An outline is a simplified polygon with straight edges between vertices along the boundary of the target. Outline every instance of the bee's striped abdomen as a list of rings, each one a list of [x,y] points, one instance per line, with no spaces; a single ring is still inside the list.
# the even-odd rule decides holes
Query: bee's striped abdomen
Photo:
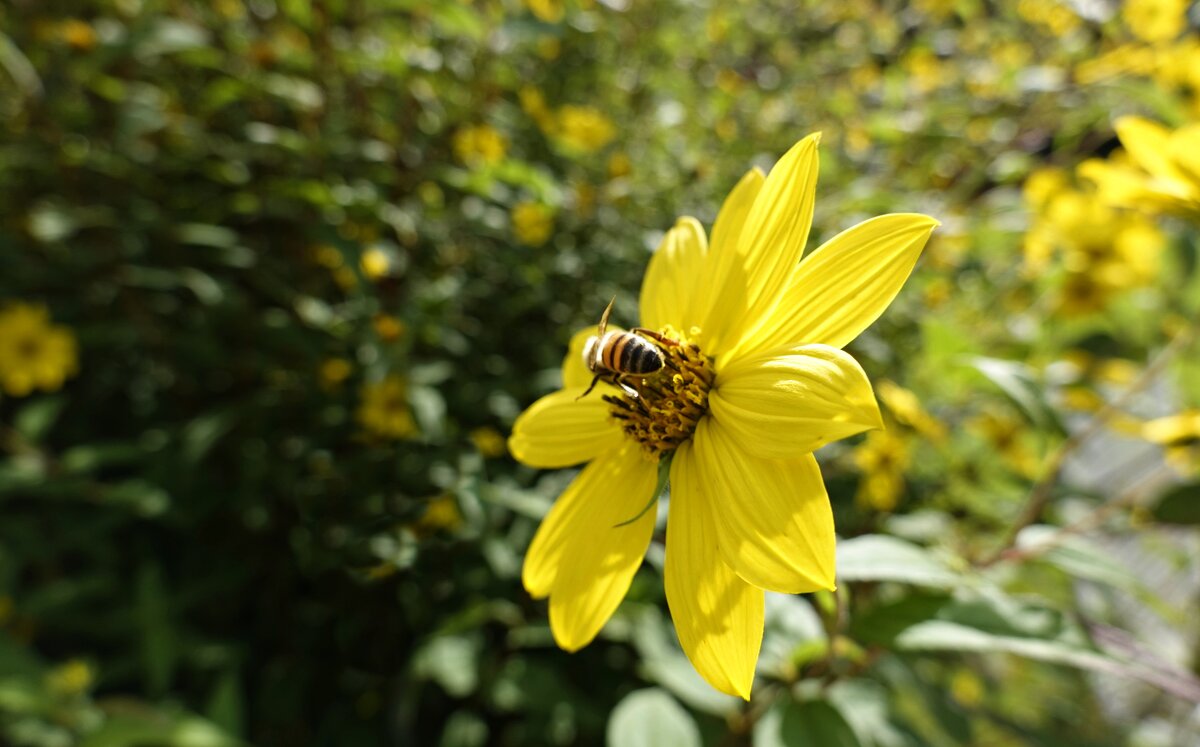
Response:
[[[654,373],[660,370],[664,364],[662,355],[656,346],[636,334],[627,332],[611,332],[606,334],[602,344],[602,362],[605,368],[619,373],[644,375]]]

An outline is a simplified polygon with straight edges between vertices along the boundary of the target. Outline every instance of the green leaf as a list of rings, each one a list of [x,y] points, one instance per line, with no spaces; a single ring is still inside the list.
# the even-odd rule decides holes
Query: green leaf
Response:
[[[820,700],[812,700],[798,703],[789,703],[784,707],[780,727],[781,743],[787,747],[861,747],[861,743],[840,713],[830,703]]]
[[[702,744],[698,727],[689,713],[664,691],[658,688],[650,688],[629,693],[614,709],[609,720],[607,730],[607,746],[612,747],[698,747]]]
[[[1146,590],[1138,578],[1127,568],[1115,562],[1101,549],[1091,544],[1086,538],[1075,535],[1065,535],[1057,528],[1045,525],[1034,525],[1024,528],[1017,537],[1016,546],[1022,549],[1030,549],[1045,545],[1051,545],[1038,553],[1038,559],[1055,567],[1075,578],[1093,581],[1135,593],[1141,593]]]
[[[656,606],[644,605],[633,617],[633,643],[640,655],[647,678],[666,689],[692,709],[724,718],[735,711],[741,699],[717,691],[701,678],[679,647],[671,621],[665,618]],[[633,607],[628,602],[625,607]]]
[[[147,690],[156,697],[165,694],[172,680],[175,664],[176,652],[174,631],[169,617],[168,590],[163,580],[161,568],[153,562],[147,562],[141,567],[136,580],[136,609],[137,623],[140,630],[142,667]]]
[[[1200,525],[1200,482],[1193,482],[1174,487],[1162,496],[1152,510],[1152,514],[1157,521],[1165,523],[1189,525]]]
[[[1022,363],[985,357],[977,357],[971,360],[972,365],[1007,395],[1010,400],[1021,410],[1032,423],[1065,436],[1067,432],[1057,413],[1050,405],[1046,399],[1043,391],[1031,369]]]
[[[20,409],[15,418],[14,424],[16,429],[22,436],[31,441],[36,442],[42,439],[57,420],[66,403],[66,399],[61,396],[54,396],[37,399],[31,402]]]
[[[209,698],[206,714],[212,721],[228,733],[240,735],[243,731],[245,698],[237,670],[231,668],[223,672],[217,681]]]
[[[883,535],[865,535],[839,542],[837,548],[837,576],[839,581],[892,581],[941,588],[952,588],[961,584],[963,577],[951,570],[928,550],[919,546],[894,537]]]
[[[911,747],[914,743],[896,724],[891,713],[888,690],[876,681],[864,679],[837,680],[825,693],[829,701],[840,713],[864,747]]]
[[[435,681],[452,697],[463,698],[474,692],[478,684],[478,662],[482,642],[475,636],[442,635],[433,638],[427,642],[417,654],[414,660],[414,670],[418,677]]]

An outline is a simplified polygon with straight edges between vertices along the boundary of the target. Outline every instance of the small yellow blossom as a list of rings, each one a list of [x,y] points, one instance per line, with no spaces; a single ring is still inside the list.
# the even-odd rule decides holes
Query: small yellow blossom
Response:
[[[1167,463],[1183,474],[1190,474],[1200,469],[1200,409],[1190,409],[1173,415],[1155,419],[1144,423],[1142,429],[1143,438],[1164,448]]]
[[[915,394],[889,380],[882,380],[876,386],[876,393],[897,421],[912,428],[925,437],[934,442],[944,441],[946,434],[945,426],[926,411]]]
[[[540,20],[549,23],[557,23],[563,19],[565,13],[565,9],[563,0],[525,0],[525,4],[532,14]]]
[[[1116,294],[1128,288],[1148,285],[1156,278],[1162,252],[1166,246],[1166,235],[1144,216],[1110,207],[1096,193],[1077,191],[1067,186],[1048,196],[1035,196],[1034,188],[1027,187],[1027,200],[1038,207],[1034,222],[1025,238],[1025,271],[1032,276],[1042,275],[1056,257],[1065,272],[1058,282],[1056,304],[1058,311],[1071,316],[1096,312],[1104,309]]]
[[[92,685],[94,678],[92,668],[85,662],[77,659],[73,659],[51,670],[46,676],[47,686],[53,692],[62,696],[75,696],[86,692]]]
[[[969,669],[963,668],[956,671],[952,676],[950,682],[950,693],[952,698],[964,707],[971,708],[978,706],[983,700],[986,690],[985,686],[978,674]]]
[[[37,389],[48,392],[58,391],[66,380],[78,372],[77,348],[75,336],[67,327],[51,324],[47,309],[41,305],[16,303],[0,310],[0,390],[14,397],[25,397]]]
[[[551,36],[543,36],[537,41],[536,48],[538,56],[547,61],[554,61],[561,55],[561,42],[557,37]]]
[[[501,456],[507,452],[506,440],[502,434],[494,428],[486,426],[474,429],[470,433],[470,439],[476,448],[484,457],[491,458]]]
[[[389,375],[384,381],[364,383],[360,393],[360,403],[357,413],[357,420],[367,431],[382,438],[399,439],[410,437],[416,433],[416,425],[411,415],[407,398],[407,390],[404,380],[395,375]]]
[[[1011,415],[986,411],[968,421],[965,425],[967,431],[979,435],[985,440],[992,451],[1000,456],[1007,465],[1019,475],[1030,478],[1035,476],[1040,466],[1036,454],[1025,441],[1026,426],[1023,420]]]
[[[893,429],[871,431],[862,444],[853,451],[853,459],[862,475],[855,500],[861,505],[882,512],[889,512],[895,509],[903,492],[905,483],[904,474],[910,463],[910,453],[907,442]]]
[[[349,377],[353,370],[351,363],[344,358],[334,357],[324,360],[321,364],[319,370],[319,377],[322,387],[332,390],[338,387]]]
[[[572,150],[588,153],[601,149],[616,137],[616,129],[612,121],[597,109],[589,106],[565,105],[558,110],[556,137],[563,145]]]
[[[521,202],[514,206],[511,212],[510,217],[514,234],[521,243],[531,246],[540,246],[548,240],[553,231],[554,224],[552,211],[547,206],[533,202]]]
[[[372,319],[372,325],[375,332],[383,342],[393,342],[400,339],[406,331],[406,327],[402,321],[393,316],[382,313],[378,313]]]
[[[429,534],[441,531],[453,532],[463,525],[463,517],[453,496],[449,494],[442,494],[429,501],[423,514],[416,522],[416,528],[419,534]]]
[[[314,262],[328,269],[333,270],[343,266],[344,262],[344,258],[342,252],[334,246],[325,244],[312,247],[311,254]]]
[[[360,260],[360,266],[364,276],[371,280],[377,280],[389,274],[391,266],[390,258],[386,251],[378,247],[370,247],[362,253]]]
[[[59,33],[62,39],[72,48],[79,51],[90,51],[95,45],[98,38],[94,29],[88,22],[73,18],[63,21],[59,28]]]
[[[542,92],[531,86],[524,86],[519,90],[518,95],[522,109],[546,135],[552,134],[557,126],[555,114],[548,105]]]
[[[460,128],[455,134],[453,140],[454,151],[459,160],[471,167],[483,166],[498,163],[506,156],[508,144],[506,138],[488,123]]]
[[[610,179],[618,179],[629,176],[633,171],[633,166],[632,161],[626,153],[619,151],[612,154],[608,160],[607,167],[608,175]]]
[[[1148,42],[1160,42],[1172,40],[1180,34],[1186,26],[1186,15],[1190,0],[1125,0],[1122,11],[1122,20],[1138,38]]]

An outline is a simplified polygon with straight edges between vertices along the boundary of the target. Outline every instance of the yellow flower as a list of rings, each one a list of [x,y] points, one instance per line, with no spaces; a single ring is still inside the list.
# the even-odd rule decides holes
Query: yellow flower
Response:
[[[583,152],[592,152],[600,149],[612,141],[616,134],[615,124],[595,107],[568,105],[559,108],[556,134],[560,142],[570,149]]]
[[[60,695],[67,696],[74,696],[86,692],[92,685],[94,678],[93,671],[87,663],[74,658],[50,671],[46,676],[47,685],[50,690]]]
[[[910,463],[910,454],[907,441],[892,429],[870,432],[865,441],[854,450],[853,457],[856,465],[862,474],[856,499],[860,505],[879,511],[891,511],[896,507],[905,485],[904,474]]]
[[[1186,26],[1186,15],[1190,0],[1126,0],[1122,12],[1122,18],[1131,31],[1140,39],[1150,42],[1168,41],[1178,36]]]
[[[454,151],[459,160],[471,167],[494,164],[502,160],[506,155],[508,143],[504,136],[488,124],[460,128],[454,135],[453,142]]]
[[[614,180],[629,176],[633,171],[633,164],[631,159],[626,153],[618,151],[612,154],[608,160],[607,169],[609,178]]]
[[[400,339],[404,334],[406,330],[404,323],[395,317],[387,314],[380,313],[373,316],[372,323],[373,328],[380,339],[386,342],[393,342]]]
[[[364,384],[360,393],[360,403],[357,413],[358,422],[369,432],[382,438],[401,439],[414,435],[416,431],[416,426],[409,409],[405,383],[399,376],[390,375],[383,380]]]
[[[478,451],[485,457],[491,458],[500,456],[506,453],[506,445],[504,437],[493,427],[481,427],[470,431],[470,439]]]
[[[60,389],[66,379],[76,374],[78,369],[76,341],[72,332],[64,326],[51,324],[45,306],[17,303],[0,311],[0,389],[13,397],[27,396],[36,389],[51,392]]]
[[[75,49],[81,51],[89,51],[95,46],[97,39],[96,31],[88,22],[72,18],[62,22],[59,31],[62,40]]]
[[[514,206],[510,216],[514,234],[521,243],[531,246],[540,246],[548,240],[553,231],[553,214],[548,207],[539,203],[523,202]]]
[[[1171,131],[1159,124],[1136,116],[1126,116],[1115,121],[1114,126],[1128,156],[1128,161],[1112,158],[1085,162],[1079,168],[1080,175],[1095,182],[1100,196],[1112,205],[1134,207],[1153,212],[1171,212],[1196,216],[1200,211],[1200,123],[1193,123]]]
[[[453,496],[449,494],[442,494],[432,499],[427,505],[425,511],[416,523],[415,528],[420,535],[432,534],[439,531],[454,531],[463,525],[463,517]]]
[[[377,280],[389,274],[391,266],[391,262],[387,252],[378,247],[371,247],[364,251],[360,259],[360,266],[364,276],[371,280]]]
[[[922,407],[919,400],[913,392],[900,386],[889,380],[882,380],[877,387],[877,393],[892,414],[899,422],[912,428],[932,441],[939,442],[945,439],[946,434],[945,427]]]
[[[816,134],[789,149],[767,176],[755,168],[745,175],[726,199],[708,239],[698,220],[682,217],[667,234],[649,263],[640,296],[643,326],[662,339],[656,344],[666,363],[660,374],[621,380],[637,397],[606,381],[581,398],[593,378],[582,355],[594,328],[576,333],[563,365],[563,389],[539,399],[516,420],[508,449],[521,463],[541,468],[562,468],[589,462],[552,507],[529,546],[523,570],[523,585],[536,598],[549,597],[550,626],[557,644],[571,652],[589,644],[620,603],[647,548],[656,522],[653,507],[660,463],[668,468],[671,486],[665,564],[666,594],[682,647],[698,671],[718,690],[749,698],[763,629],[764,589],[795,594],[834,588],[834,529],[831,509],[813,451],[825,444],[881,425],[879,410],[863,369],[841,349],[880,316],[903,285],[937,222],[923,215],[896,214],[870,219],[835,236],[800,262],[812,220],[818,165]]]
[[[1159,229],[1143,216],[1115,209],[1101,200],[1097,194],[1077,191],[1065,185],[1050,196],[1033,197],[1031,189],[1027,184],[1027,198],[1040,206],[1025,242],[1025,271],[1034,276],[1043,274],[1051,260],[1058,256],[1065,272],[1058,286],[1057,306],[1059,311],[1068,315],[1091,313],[1103,309],[1117,292],[1152,282],[1158,273],[1160,254],[1166,245],[1166,238]]]
[[[549,23],[556,23],[562,20],[565,11],[563,1],[561,0],[525,0],[525,4],[532,14],[542,21]]]
[[[351,375],[353,369],[351,363],[343,358],[335,357],[327,359],[321,363],[319,370],[319,378],[323,387],[327,389],[335,389]]]
[[[979,434],[996,454],[1000,455],[1007,464],[1020,475],[1031,478],[1035,476],[1040,466],[1036,455],[1029,447],[1024,438],[1026,430],[1024,423],[1018,418],[1008,415],[987,411],[965,423],[967,430]]]
[[[1167,462],[1183,474],[1188,474],[1200,467],[1200,409],[1194,409],[1145,422],[1142,427],[1142,435],[1145,440],[1164,446]]]

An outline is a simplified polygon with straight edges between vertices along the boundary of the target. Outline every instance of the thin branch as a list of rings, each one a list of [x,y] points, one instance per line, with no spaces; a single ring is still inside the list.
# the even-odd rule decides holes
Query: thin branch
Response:
[[[979,567],[988,567],[1003,558],[1015,544],[1017,537],[1022,530],[1038,521],[1054,494],[1054,489],[1058,484],[1064,464],[1079,448],[1097,434],[1158,376],[1173,357],[1191,341],[1195,327],[1189,327],[1181,332],[1168,344],[1119,397],[1100,408],[1085,425],[1067,438],[1050,457],[1042,477],[1031,488],[1022,511],[1009,529],[999,548],[975,563]]]

